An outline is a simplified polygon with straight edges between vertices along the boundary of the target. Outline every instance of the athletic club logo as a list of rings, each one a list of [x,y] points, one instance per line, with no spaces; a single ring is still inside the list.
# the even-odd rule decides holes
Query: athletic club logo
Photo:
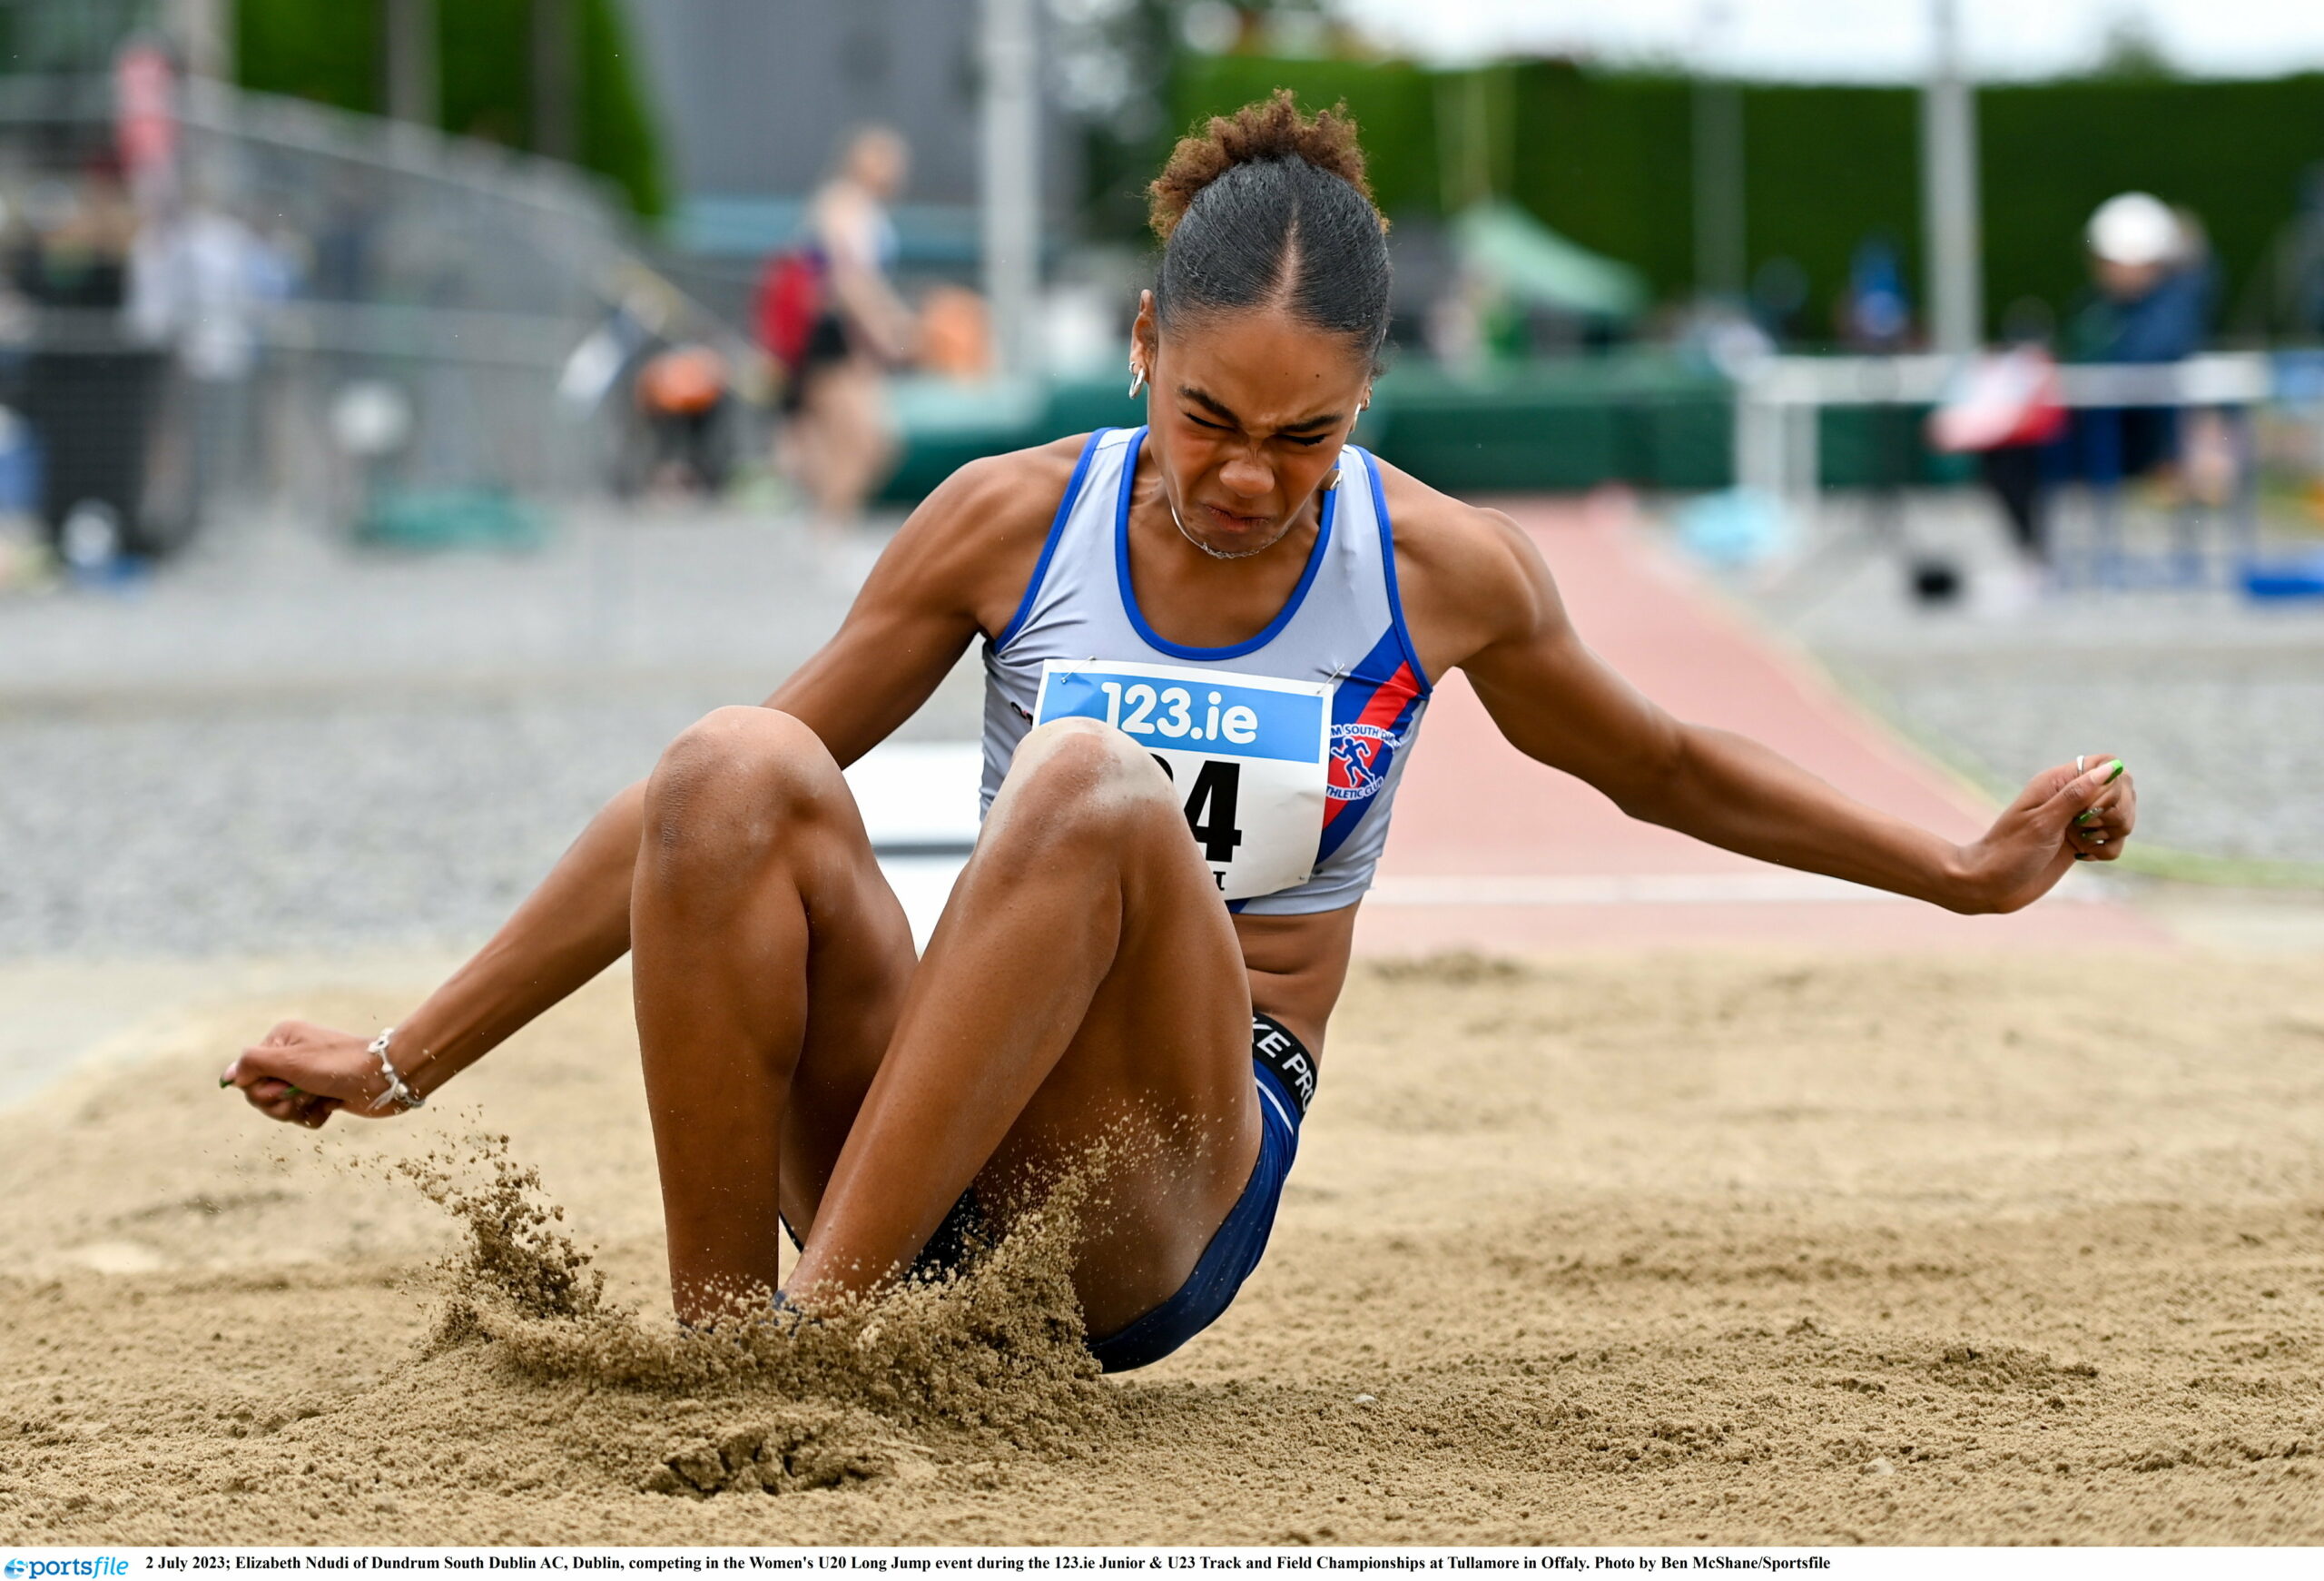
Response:
[[[1383,786],[1396,744],[1395,733],[1386,728],[1362,723],[1335,724],[1331,729],[1331,762],[1327,787],[1328,797],[1340,801],[1361,801],[1374,796]]]

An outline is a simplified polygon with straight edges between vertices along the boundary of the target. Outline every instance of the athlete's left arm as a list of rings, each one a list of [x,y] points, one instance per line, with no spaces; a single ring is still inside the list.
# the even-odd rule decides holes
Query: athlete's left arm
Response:
[[[1505,516],[1448,502],[1442,531],[1422,535],[1406,603],[1415,627],[1434,627],[1421,646],[1463,669],[1502,733],[1530,757],[1581,777],[1630,815],[1747,855],[1918,898],[1963,913],[2015,911],[2047,892],[2078,858],[2113,860],[2135,821],[2132,781],[2107,756],[2081,774],[2071,762],[2039,774],[1981,838],[1963,845],[1854,800],[1772,750],[1728,731],[1679,721],[1635,689],[1578,637],[1536,545]]]

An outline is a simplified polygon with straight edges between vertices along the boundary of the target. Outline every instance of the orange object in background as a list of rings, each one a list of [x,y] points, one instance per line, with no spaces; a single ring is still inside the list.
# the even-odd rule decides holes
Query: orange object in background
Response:
[[[977,292],[960,286],[946,285],[932,289],[923,298],[920,316],[921,366],[926,371],[961,380],[984,378],[992,369],[992,351],[990,317],[984,299]]]
[[[644,363],[635,379],[635,398],[641,410],[654,414],[691,415],[707,411],[717,404],[727,386],[727,369],[724,359],[714,351],[703,346],[681,346],[658,353]]]

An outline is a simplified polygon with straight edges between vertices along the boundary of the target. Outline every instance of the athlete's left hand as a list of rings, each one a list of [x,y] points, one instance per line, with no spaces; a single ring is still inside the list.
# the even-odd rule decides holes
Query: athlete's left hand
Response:
[[[2048,892],[2077,860],[2112,862],[2118,858],[2136,823],[2135,782],[2117,757],[2084,755],[2081,771],[2072,761],[2038,773],[1981,839],[1966,848],[1965,910],[2008,912],[2018,910]]]

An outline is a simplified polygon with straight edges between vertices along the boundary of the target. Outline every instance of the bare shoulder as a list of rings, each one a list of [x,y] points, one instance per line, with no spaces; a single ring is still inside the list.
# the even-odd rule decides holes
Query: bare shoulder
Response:
[[[1461,501],[1383,461],[1378,463],[1384,501],[1392,522],[1399,590],[1409,627],[1430,675],[1440,676],[1494,642],[1530,632],[1555,608],[1557,598],[1539,553],[1522,529],[1504,512]]]
[[[1003,626],[1022,593],[1088,436],[1074,436],[1043,445],[972,460],[953,472],[915,508],[867,583],[865,593],[933,596],[972,611],[988,634]]]
[[[930,502],[959,500],[986,509],[1014,509],[1039,515],[1046,525],[1072,473],[1088,435],[1073,435],[1031,448],[980,458],[960,466],[930,497]]]
[[[963,545],[976,550],[1002,551],[1029,536],[1037,546],[1045,536],[1070,479],[1087,436],[1074,436],[1031,448],[975,459],[956,469],[914,510],[906,524],[905,536]]]

